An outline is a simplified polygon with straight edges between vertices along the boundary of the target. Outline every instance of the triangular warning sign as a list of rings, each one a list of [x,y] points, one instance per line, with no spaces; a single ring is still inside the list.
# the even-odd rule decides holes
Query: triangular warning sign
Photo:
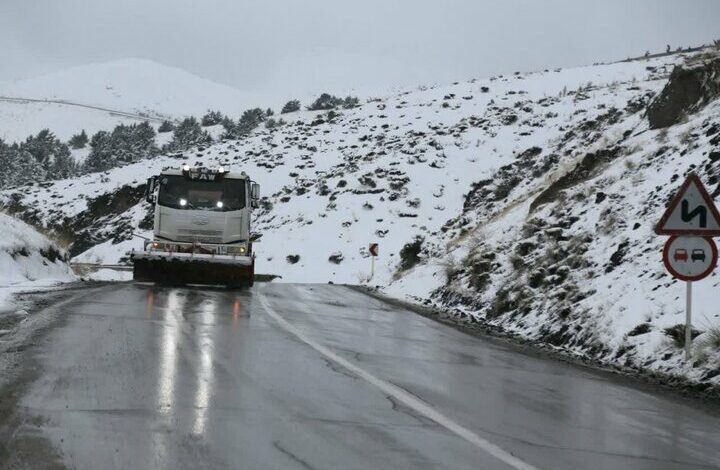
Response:
[[[656,234],[671,235],[687,235],[716,236],[720,235],[720,215],[715,205],[701,181],[695,174],[690,174],[687,178],[662,217],[655,230]]]

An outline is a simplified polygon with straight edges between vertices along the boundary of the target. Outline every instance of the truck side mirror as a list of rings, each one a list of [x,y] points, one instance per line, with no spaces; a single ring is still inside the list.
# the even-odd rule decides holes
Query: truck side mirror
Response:
[[[155,201],[156,177],[150,177],[147,181],[146,189],[145,198],[147,202],[153,204]]]
[[[257,183],[251,183],[251,207],[256,208],[260,207],[259,206],[260,190],[260,185]]]

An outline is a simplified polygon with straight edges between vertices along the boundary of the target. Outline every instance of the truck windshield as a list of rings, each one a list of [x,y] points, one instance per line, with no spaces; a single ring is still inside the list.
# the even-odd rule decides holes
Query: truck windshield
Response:
[[[158,205],[179,209],[199,209],[221,211],[231,211],[243,209],[246,203],[245,193],[246,181],[238,179],[225,179],[218,181],[206,181],[190,180],[178,175],[160,175],[159,182]]]

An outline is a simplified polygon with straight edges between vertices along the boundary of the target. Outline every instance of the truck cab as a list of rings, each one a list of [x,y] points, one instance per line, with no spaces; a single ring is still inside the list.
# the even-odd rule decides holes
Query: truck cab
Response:
[[[148,179],[146,198],[155,207],[153,238],[145,243],[144,253],[133,253],[133,260],[137,280],[172,280],[183,283],[233,284],[240,278],[251,281],[254,274],[254,256],[252,246],[258,237],[251,232],[251,212],[259,204],[259,185],[251,180],[245,172],[229,172],[224,168],[212,169],[185,165],[180,169],[169,169]],[[195,280],[209,282],[191,282]]]

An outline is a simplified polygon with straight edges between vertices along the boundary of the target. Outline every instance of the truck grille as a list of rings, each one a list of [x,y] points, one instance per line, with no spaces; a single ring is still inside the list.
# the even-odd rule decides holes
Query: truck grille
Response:
[[[179,228],[178,231],[179,234],[194,236],[207,236],[222,237],[223,232],[214,230],[203,230],[189,229]]]
[[[223,243],[223,231],[209,230],[204,230],[188,229],[178,228],[178,241],[189,242],[198,241],[210,243]]]

